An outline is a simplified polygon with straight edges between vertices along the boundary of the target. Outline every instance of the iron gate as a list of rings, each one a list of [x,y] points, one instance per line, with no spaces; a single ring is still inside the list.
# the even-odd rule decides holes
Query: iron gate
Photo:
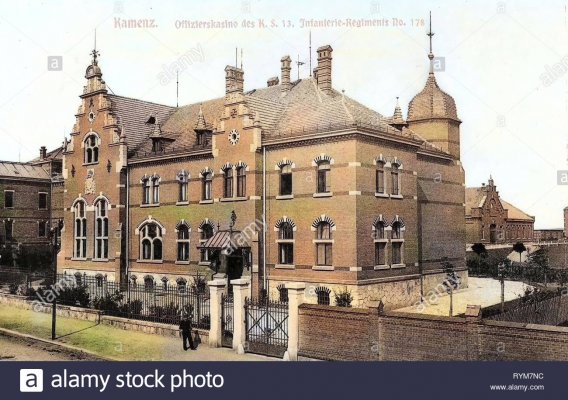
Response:
[[[265,298],[251,299],[246,298],[245,303],[246,337],[247,347],[247,352],[255,353],[277,357],[282,357],[287,349],[288,343],[288,303],[277,301],[272,301]]]
[[[222,331],[222,346],[232,348],[233,334],[233,330],[234,324],[233,315],[234,309],[233,296],[229,294],[229,295],[222,294],[222,313],[221,317]]]

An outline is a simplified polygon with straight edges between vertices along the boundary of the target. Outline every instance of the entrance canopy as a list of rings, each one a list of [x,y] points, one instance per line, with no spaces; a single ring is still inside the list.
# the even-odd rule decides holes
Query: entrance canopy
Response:
[[[240,231],[234,231],[224,230],[217,232],[210,238],[205,242],[196,248],[210,250],[225,250],[232,249],[233,251],[239,249],[251,249],[246,236]]]

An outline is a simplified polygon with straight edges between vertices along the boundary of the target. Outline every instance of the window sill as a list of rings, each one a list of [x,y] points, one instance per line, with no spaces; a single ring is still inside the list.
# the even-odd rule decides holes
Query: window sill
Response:
[[[333,192],[324,192],[320,193],[315,193],[313,194],[313,198],[322,198],[331,197],[333,196]]]
[[[390,269],[390,266],[388,265],[375,265],[374,268],[374,270],[386,270]]]
[[[176,201],[176,206],[180,206],[189,205],[189,201],[178,201],[177,203]]]
[[[232,197],[228,198],[220,198],[219,202],[231,202],[242,201],[246,201],[247,199],[247,197]]]
[[[108,262],[109,260],[108,258],[102,259],[97,259],[93,258],[92,261],[95,262]]]
[[[389,195],[385,193],[383,193],[375,192],[375,197],[382,198],[389,198]]]
[[[175,264],[178,265],[189,265],[190,263],[190,261],[175,261]]]
[[[291,264],[276,264],[275,267],[277,269],[295,269],[295,265]]]
[[[202,200],[198,203],[201,204],[213,204],[214,200],[213,202],[213,199],[209,199],[205,200]]]
[[[391,242],[396,243],[404,243],[404,239],[399,239],[393,238],[395,239],[391,239]]]
[[[211,266],[211,262],[207,261],[201,261],[197,264],[200,266]]]
[[[149,203],[147,204],[141,204],[140,207],[143,208],[159,207],[160,205],[160,203]]]
[[[312,242],[314,244],[334,244],[334,239],[313,239]]]
[[[334,270],[334,266],[317,265],[313,265],[315,266],[312,266],[312,270],[319,271],[332,271]]]
[[[97,165],[100,163],[98,162],[92,162],[90,163],[83,163],[82,166],[90,166]]]
[[[388,239],[384,238],[382,239],[374,239],[374,243],[388,243]]]
[[[149,260],[139,259],[135,262],[139,263],[154,264],[163,264],[163,260]]]
[[[73,257],[72,256],[71,261],[87,261],[87,258]]]
[[[391,194],[390,197],[392,199],[403,199],[403,195],[397,195]]]
[[[391,268],[394,269],[398,269],[405,268],[406,266],[406,264],[392,264]]]
[[[294,197],[294,195],[292,194],[288,195],[278,195],[276,196],[276,200],[286,200],[293,199]]]

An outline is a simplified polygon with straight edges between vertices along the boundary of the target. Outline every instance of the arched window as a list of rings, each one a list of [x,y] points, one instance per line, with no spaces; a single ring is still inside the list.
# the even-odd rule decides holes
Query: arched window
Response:
[[[143,260],[157,261],[162,260],[162,228],[156,223],[152,222],[148,222],[141,227],[139,231],[140,233],[140,258]]]
[[[73,209],[74,215],[74,258],[86,258],[87,246],[87,231],[86,208],[86,203],[82,200],[78,200],[75,204]]]
[[[168,281],[167,277],[163,277],[161,280],[162,284],[162,289],[165,291],[169,290],[168,289]]]
[[[283,303],[288,303],[289,299],[288,294],[288,290],[283,283],[277,286],[277,287],[279,294],[279,301]]]
[[[293,258],[294,248],[294,233],[292,224],[289,222],[282,222],[279,227],[278,234],[279,260],[279,264],[286,265],[292,265],[294,262]]]
[[[284,164],[280,169],[280,195],[285,196],[292,195],[292,188],[293,190],[292,181],[292,166],[289,164]]]
[[[200,235],[200,243],[203,245],[207,240],[213,236],[213,227],[210,223],[206,223],[202,225]],[[206,262],[210,261],[210,257],[211,255],[210,250],[205,249],[201,249],[201,260],[202,262]]]
[[[94,259],[108,259],[109,230],[108,209],[108,202],[104,199],[96,201],[95,208],[95,252]]]
[[[245,197],[246,195],[246,171],[245,166],[240,166],[236,168],[237,178],[237,197]]]
[[[329,288],[325,287],[317,287],[315,291],[317,296],[317,304],[324,305],[330,305],[330,294],[331,290]]]
[[[202,176],[202,200],[212,200],[212,172],[204,172]]]
[[[144,289],[150,291],[150,290],[154,290],[154,278],[151,276],[148,275],[144,277]]]
[[[183,278],[178,278],[176,281],[177,285],[177,289],[179,293],[185,293],[187,290],[187,281]]]
[[[137,288],[137,276],[135,275],[131,275],[130,278],[130,287],[133,288]]]
[[[225,198],[229,198],[233,197],[233,171],[232,167],[229,167],[224,170],[224,188],[223,197]]]
[[[97,274],[95,277],[96,286],[97,288],[101,288],[103,287],[103,283],[104,279],[102,275],[101,274]]]
[[[387,264],[386,251],[388,241],[385,235],[385,223],[381,218],[375,222],[374,229],[375,256],[375,266],[384,266]]]
[[[177,229],[177,261],[185,262],[189,261],[190,241],[190,230],[188,225],[184,223],[180,223]]]
[[[98,163],[99,155],[99,148],[98,139],[95,134],[91,134],[86,137],[84,144],[84,162],[87,164]]]
[[[385,194],[385,178],[384,165],[385,165],[384,161],[378,160],[376,164],[376,193],[379,194]]]
[[[321,266],[332,266],[332,227],[330,223],[326,221],[320,221],[316,227],[316,238],[315,242],[316,246],[316,265]]]
[[[330,171],[331,165],[328,160],[321,160],[317,165],[317,193],[326,193],[330,192]]]
[[[396,163],[392,163],[391,176],[391,194],[395,196],[399,196],[401,195],[400,184],[400,164]]]

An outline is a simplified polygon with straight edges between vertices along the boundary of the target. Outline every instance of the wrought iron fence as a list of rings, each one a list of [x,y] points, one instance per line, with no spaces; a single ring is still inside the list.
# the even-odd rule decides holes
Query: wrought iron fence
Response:
[[[234,320],[233,316],[234,310],[234,305],[233,296],[229,294],[222,294],[222,314],[221,318],[222,330],[222,347],[232,347],[233,336],[234,328]]]
[[[246,298],[245,303],[246,337],[247,347],[247,351],[271,356],[282,357],[286,350],[288,343],[288,304],[284,302],[270,300],[266,298],[252,299]]]
[[[59,304],[96,309],[102,311],[107,315],[171,324],[179,324],[181,311],[184,307],[189,306],[193,312],[192,324],[195,328],[210,329],[210,299],[206,288],[201,285],[192,286],[182,285],[174,286],[166,283],[147,285],[137,285],[128,280],[128,285],[108,280],[106,276],[99,275],[95,276],[83,274],[70,275],[66,274],[58,274],[57,279],[53,285],[53,277],[45,273],[35,273],[18,270],[10,270],[2,268],[0,272],[0,289],[13,294],[18,294],[45,300],[51,298],[55,294]]]
[[[488,316],[488,319],[492,320],[534,324],[551,325],[556,326],[568,322],[568,302],[561,293],[539,293],[539,294],[515,300],[514,305],[503,313],[498,313]]]

